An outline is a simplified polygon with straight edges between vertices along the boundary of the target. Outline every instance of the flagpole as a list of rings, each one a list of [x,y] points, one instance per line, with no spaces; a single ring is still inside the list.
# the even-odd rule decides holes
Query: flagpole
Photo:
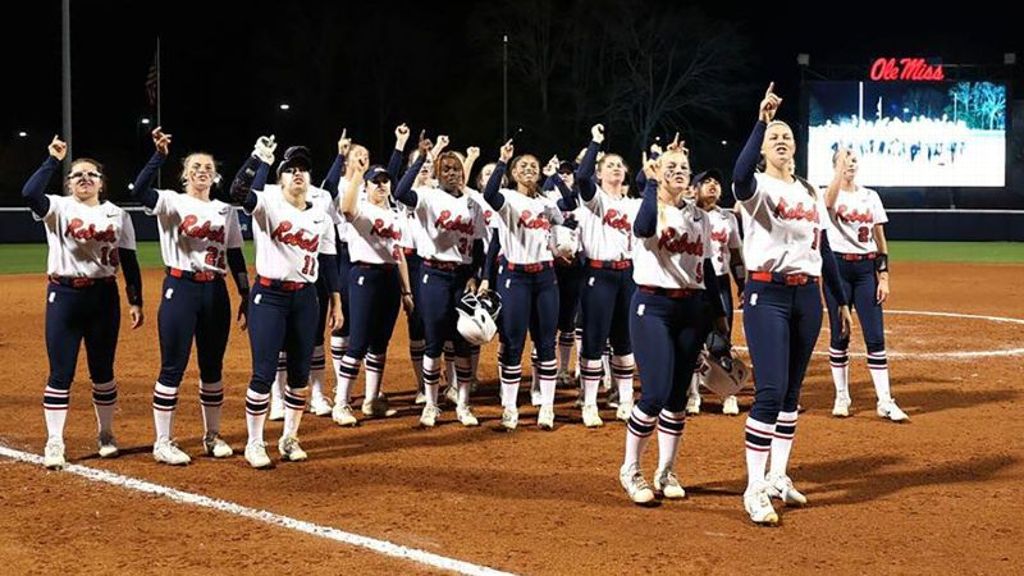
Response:
[[[66,154],[64,160],[64,167],[65,173],[69,172],[72,159],[72,117],[71,94],[70,15],[70,0],[62,0],[62,7],[62,85],[63,131],[62,138],[67,144]]]
[[[156,126],[162,126],[161,101],[161,75],[160,52],[160,37],[158,36],[156,40],[156,53],[155,57],[156,77]],[[162,169],[158,167],[157,178],[157,186],[162,188]]]

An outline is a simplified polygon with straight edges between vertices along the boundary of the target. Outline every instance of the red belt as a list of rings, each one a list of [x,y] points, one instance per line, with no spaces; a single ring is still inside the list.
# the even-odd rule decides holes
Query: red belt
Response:
[[[361,268],[379,269],[388,270],[392,269],[397,265],[392,263],[377,263],[355,262],[354,265]]]
[[[519,271],[527,273],[538,273],[553,267],[553,261],[545,261],[545,262],[526,264],[515,264],[510,262],[506,262],[506,269],[510,271]]]
[[[756,281],[783,284],[789,286],[799,286],[809,284],[818,284],[818,277],[802,273],[786,274],[775,273],[758,271],[749,273],[749,279]]]
[[[836,256],[840,258],[845,261],[852,261],[873,260],[878,257],[878,252],[870,252],[872,253],[860,254],[855,254],[843,253],[845,254],[836,253]]]
[[[404,255],[407,256],[412,256],[416,254],[416,252],[415,248],[403,248]]]
[[[624,270],[632,267],[633,263],[632,260],[627,259],[621,260],[602,260],[588,259],[587,264],[588,268],[599,269]]]
[[[662,296],[674,299],[678,299],[687,298],[698,294],[701,290],[689,289],[669,289],[658,287],[643,285],[636,287],[640,292]]]
[[[183,278],[200,283],[212,282],[220,279],[222,275],[218,273],[209,271],[196,272],[183,270],[175,268],[169,267],[167,269],[168,276],[169,275],[176,278]]]
[[[459,263],[442,261],[427,259],[422,262],[423,265],[434,269],[445,271],[455,271],[464,264]]]
[[[77,277],[50,275],[48,278],[49,282],[52,283],[74,288],[84,288],[103,283],[114,283],[117,279],[113,276],[103,277],[99,278]]]
[[[257,281],[261,286],[268,287],[278,290],[292,292],[301,290],[309,285],[310,283],[302,282],[275,280],[257,276]]]

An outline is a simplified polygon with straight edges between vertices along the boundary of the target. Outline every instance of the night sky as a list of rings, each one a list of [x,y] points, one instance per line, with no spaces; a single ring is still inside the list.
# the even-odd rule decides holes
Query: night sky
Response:
[[[342,126],[379,161],[385,161],[395,124],[406,121],[415,132],[450,133],[456,149],[478,144],[483,150],[483,161],[495,158],[501,139],[501,31],[479,25],[493,5],[468,2],[160,2],[72,0],[74,156],[91,156],[107,164],[114,200],[124,198],[123,190],[153,150],[142,117],[154,117],[143,88],[158,34],[162,40],[163,126],[175,136],[172,153],[176,159],[195,149],[213,152],[229,180],[259,134],[274,133],[283,144],[309,144],[317,161],[313,176],[320,177],[330,161]],[[748,58],[742,76],[729,81],[743,92],[712,121],[694,120],[693,157],[696,168],[713,163],[729,169],[755,117],[759,98],[770,79],[785,100],[780,118],[797,121],[800,73],[796,54],[810,53],[812,71],[848,64],[865,76],[871,59],[878,56],[937,56],[947,63],[976,63],[999,67],[1006,51],[1024,57],[1022,37],[1005,13],[970,2],[971,12],[949,13],[897,3],[775,2],[756,8],[731,0],[719,0],[700,7],[710,20],[733,25]],[[61,128],[61,16],[59,0],[44,0],[7,6],[2,45],[7,105],[0,121],[0,204],[18,204],[21,184],[44,157],[46,144]],[[545,159],[553,153],[568,155],[587,143],[588,130],[566,133],[556,121],[539,119],[537,91],[521,75],[510,73],[510,127],[524,127],[516,145]],[[1021,95],[1021,64],[1011,68],[1011,99]],[[609,147],[628,152],[627,137],[609,130]],[[553,13],[568,13],[573,2],[553,2]],[[593,18],[601,18],[605,2],[593,1]],[[278,109],[280,102],[292,106],[287,112]],[[653,4],[636,2],[637,11]]]

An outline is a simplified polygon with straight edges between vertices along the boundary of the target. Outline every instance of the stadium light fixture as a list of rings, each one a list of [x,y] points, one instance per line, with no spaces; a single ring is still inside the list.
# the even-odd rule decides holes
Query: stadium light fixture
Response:
[[[290,105],[286,103],[282,103],[279,105],[279,109],[283,111],[287,111],[290,110]]]
[[[20,131],[19,130],[18,135],[20,138],[26,138],[28,135],[28,133],[24,131]]]
[[[809,66],[810,59],[810,55],[807,53],[799,53],[797,56],[797,61],[798,65],[803,66]]]
[[[1014,65],[1016,62],[1016,53],[1012,52],[1007,52],[1009,53],[1004,53],[1004,65]]]
[[[148,117],[145,117],[141,119],[140,122],[142,125],[149,125],[151,121]]]

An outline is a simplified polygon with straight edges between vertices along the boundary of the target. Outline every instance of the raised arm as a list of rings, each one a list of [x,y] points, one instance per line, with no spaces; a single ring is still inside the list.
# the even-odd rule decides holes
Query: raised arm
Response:
[[[604,132],[604,128],[602,124],[597,124],[592,127],[591,131],[592,139],[588,146],[586,151],[575,174],[575,181],[576,185],[579,189],[582,199],[586,202],[591,200],[596,193],[596,185],[594,178],[598,153],[605,137]]]
[[[655,234],[657,225],[658,205],[657,194],[658,190],[657,162],[649,159],[644,167],[644,171],[647,177],[645,188],[643,192],[642,201],[634,221],[633,230],[634,235],[640,238],[648,238]]]
[[[277,146],[273,136],[268,137],[260,137],[257,141],[252,154],[242,166],[232,182],[231,191],[232,200],[242,205],[247,213],[251,213],[256,207],[258,199],[257,192],[262,192],[268,175],[270,166],[274,161],[274,151]]]
[[[734,167],[733,174],[733,182],[735,195],[738,200],[742,201],[750,199],[756,191],[755,169],[760,158],[760,152],[764,137],[767,124],[773,120],[782,99],[773,93],[774,83],[770,83],[765,95],[759,106],[759,117]]]
[[[848,164],[850,160],[850,154],[848,148],[840,148],[837,154],[834,164],[834,175],[825,192],[825,202],[827,209],[832,210],[835,205],[845,173],[849,167]]]
[[[363,183],[365,174],[368,166],[368,160],[364,155],[356,159],[356,163],[353,167],[354,171],[351,179],[342,199],[341,208],[341,212],[347,219],[352,220],[358,215],[358,200],[360,187]]]
[[[395,138],[396,136],[395,146],[392,152],[386,169],[390,177],[393,182],[398,181],[401,175],[402,167],[404,163],[404,150],[410,134],[408,127],[404,123],[395,128]]]
[[[507,164],[514,154],[514,147],[511,139],[501,147],[499,159],[494,168],[489,179],[484,188],[483,195],[485,200],[495,211],[499,210],[504,206],[505,200],[500,191],[500,185],[507,168]]]
[[[23,186],[22,195],[31,210],[40,218],[44,218],[50,210],[50,201],[45,194],[46,188],[53,175],[57,171],[67,152],[67,145],[55,135],[48,147],[49,156],[44,161]]]
[[[345,168],[346,157],[351,146],[351,140],[347,136],[347,129],[344,128],[338,142],[338,153],[326,175],[322,183],[321,188],[327,190],[333,200],[339,192],[338,188],[340,180]]]
[[[155,152],[137,176],[131,190],[132,196],[146,207],[154,209],[159,198],[157,191],[152,188],[152,179],[163,164],[169,154],[169,148],[172,138],[170,134],[163,133],[161,127],[157,127],[151,133],[155,148]]]

